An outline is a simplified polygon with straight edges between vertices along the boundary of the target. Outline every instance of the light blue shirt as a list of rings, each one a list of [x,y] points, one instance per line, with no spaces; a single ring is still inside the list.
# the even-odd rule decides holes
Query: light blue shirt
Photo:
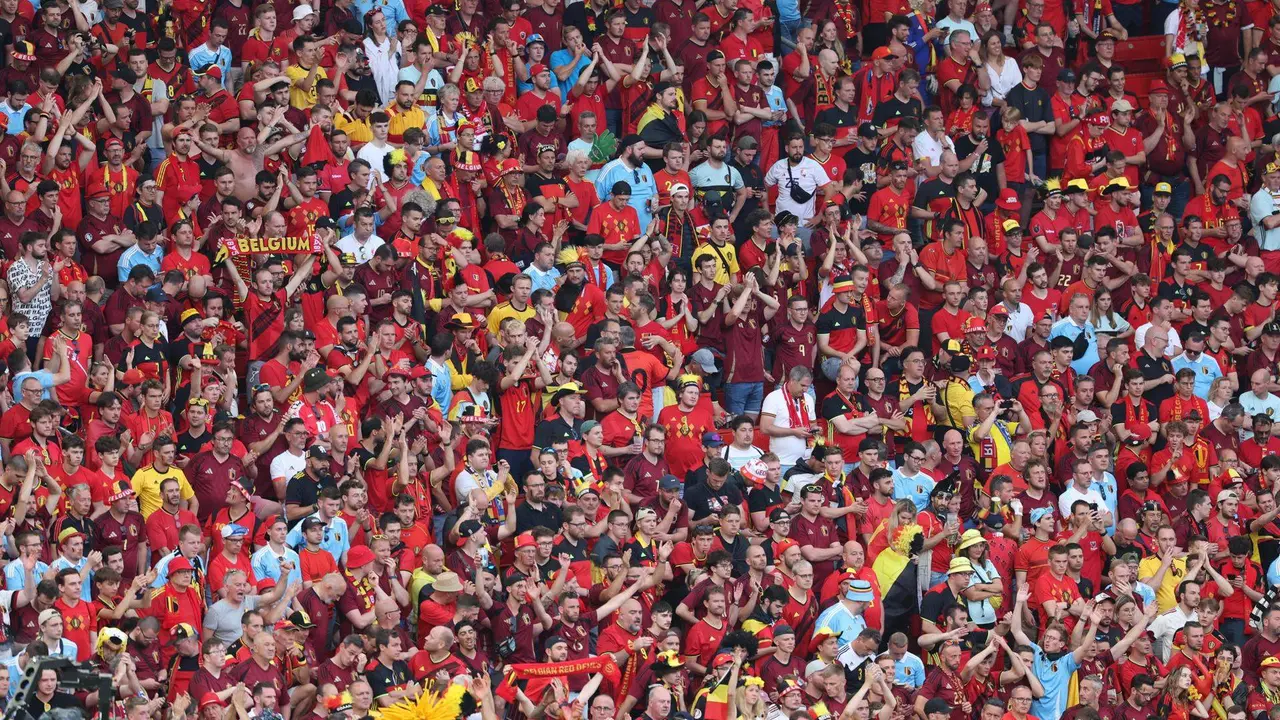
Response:
[[[7,117],[7,134],[14,135],[18,135],[24,131],[25,116],[31,109],[31,105],[26,103],[16,111],[7,101],[0,103],[0,111]]]
[[[5,586],[6,590],[16,592],[25,589],[25,585],[26,579],[21,562],[14,560],[4,567]],[[33,572],[37,580],[41,579],[50,566],[46,563],[37,561]]]
[[[1280,557],[1277,557],[1268,568],[1266,577],[1269,586],[1273,586],[1280,585]]]
[[[82,600],[88,602],[92,602],[92,597],[91,592],[93,585],[94,572],[90,572],[86,575],[83,570],[87,563],[87,557],[81,557],[77,563],[72,563],[64,557],[60,555],[49,567],[56,573],[66,569],[74,569],[81,573],[82,577]]]
[[[894,471],[893,478],[894,482],[893,497],[895,502],[905,499],[909,499],[913,501],[918,509],[928,508],[930,504],[929,497],[936,484],[932,477],[922,471],[918,472],[915,476],[906,476],[900,468]]]
[[[840,646],[847,645],[857,638],[860,633],[867,627],[864,617],[860,615],[854,615],[838,600],[836,603],[820,614],[814,626],[816,628],[827,628],[838,634]]]
[[[251,566],[257,579],[270,578],[278,583],[281,576],[281,559],[268,544],[251,555]],[[295,582],[302,583],[302,576],[300,570],[300,559],[296,551],[286,546],[283,553],[283,559],[291,562],[293,566],[286,585]]]
[[[1184,352],[1171,360],[1171,364],[1175,374],[1185,368],[1195,371],[1195,395],[1203,400],[1208,400],[1208,393],[1213,382],[1218,378],[1224,376],[1216,359],[1202,352],[1199,358],[1195,361],[1190,360]]]
[[[52,373],[44,370],[36,370],[16,374],[13,379],[12,390],[13,397],[17,399],[21,398],[20,384],[28,377],[34,377],[40,382],[43,388],[42,396],[41,400],[47,400],[52,398],[52,393],[51,391],[54,386],[54,378]]]
[[[324,534],[320,545],[322,549],[327,550],[339,565],[343,564],[346,555],[350,547],[349,529],[345,521],[335,516],[324,530]],[[289,532],[286,538],[286,544],[296,549],[304,544],[303,534],[301,528],[302,523],[307,518],[302,518]],[[306,517],[319,517],[319,512]]]
[[[157,243],[150,254],[142,252],[136,244],[122,253],[117,263],[118,275],[121,283],[127,282],[131,270],[135,267],[144,265],[150,268],[157,278],[161,275],[161,265],[164,254],[162,247]]]
[[[572,88],[576,83],[582,70],[590,64],[590,52],[580,57],[565,81],[560,81],[553,68],[569,64],[573,60],[574,52],[565,48],[554,52],[550,56],[549,65],[553,82],[558,89],[562,100],[568,100]]]
[[[1087,349],[1081,358],[1072,361],[1071,365],[1073,370],[1079,375],[1085,375],[1099,361],[1098,346],[1095,329],[1091,323],[1086,320],[1083,326],[1076,325],[1069,316],[1056,321],[1051,330],[1049,340],[1059,337],[1066,337],[1074,341],[1083,333],[1087,342]]]
[[[544,289],[554,292],[557,279],[562,275],[557,268],[553,267],[547,271],[543,271],[536,266],[531,264],[529,267],[525,268],[524,273],[530,276],[532,280],[532,290]]]
[[[1069,681],[1079,665],[1071,651],[1052,661],[1038,644],[1032,643],[1031,647],[1034,654],[1032,672],[1040,681],[1044,688],[1045,695],[1033,701],[1031,712],[1032,716],[1042,719],[1059,719],[1066,708]]]
[[[201,70],[210,65],[215,65],[221,69],[222,75],[221,83],[224,89],[228,89],[227,82],[232,66],[232,59],[231,52],[228,46],[222,45],[215,51],[209,48],[206,42],[189,51],[189,65],[193,71]]]
[[[156,563],[155,568],[157,575],[151,586],[154,589],[159,589],[164,587],[168,581],[168,570],[169,564],[173,559],[179,555],[179,551],[175,550],[162,558]],[[192,566],[198,574],[203,574],[206,568],[204,563],[200,556],[196,556],[188,559]]]
[[[799,11],[798,0],[778,0],[777,4],[778,18],[780,22],[794,22],[799,21],[801,17]]]
[[[637,168],[632,168],[619,158],[606,164],[600,171],[595,182],[597,195],[601,203],[607,202],[612,196],[612,186],[619,181],[625,181],[631,186],[631,194],[628,204],[636,210],[638,216],[640,229],[643,233],[648,226],[652,217],[649,208],[649,199],[656,196],[658,192],[652,171],[644,164]]]
[[[382,11],[386,19],[386,26],[388,34],[394,34],[400,22],[410,18],[401,0],[355,0],[353,16],[363,24],[363,19],[370,10],[377,8]]]
[[[765,96],[769,104],[769,109],[774,112],[787,110],[785,94],[779,86],[773,85],[765,92]],[[767,127],[773,127],[780,126],[782,122],[769,120],[762,123]],[[779,8],[783,6],[780,3]]]
[[[1113,474],[1105,471],[1101,480],[1095,477],[1092,482],[1091,488],[1099,492],[1103,499],[1108,511],[1111,513],[1113,520],[1112,524],[1108,526],[1105,534],[1113,537],[1115,530],[1115,525],[1118,521],[1118,484]]]
[[[447,363],[438,363],[433,359],[429,359],[426,366],[431,371],[433,380],[431,395],[443,412],[447,413],[452,401],[452,372]]]
[[[925,670],[921,658],[907,651],[901,659],[895,662],[895,684],[899,684],[910,688],[917,689],[922,686],[925,679]]]

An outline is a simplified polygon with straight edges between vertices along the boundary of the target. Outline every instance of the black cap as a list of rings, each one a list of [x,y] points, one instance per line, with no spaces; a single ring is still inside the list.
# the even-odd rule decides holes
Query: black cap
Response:
[[[320,445],[314,445],[308,450],[307,455],[309,458],[321,460],[326,460],[330,459],[330,454],[327,449]]]
[[[128,67],[123,65],[119,65],[112,75],[130,85],[138,81],[137,75]]]
[[[878,138],[878,131],[874,124],[868,122],[864,122],[859,125],[858,131],[858,135],[863,138]]]
[[[1280,322],[1273,321],[1268,323],[1264,326],[1262,334],[1265,335],[1276,336],[1280,336]]]
[[[927,701],[924,711],[926,716],[932,714],[950,714],[953,708],[946,702],[940,698],[934,698]]]
[[[1001,530],[1006,525],[1003,515],[994,512],[987,515],[983,522],[988,529],[995,531]]]
[[[458,525],[458,535],[461,540],[469,537],[482,530],[484,528],[478,520],[467,520]]]
[[[338,230],[338,224],[332,217],[324,216],[317,219],[314,226],[318,229],[331,229]]]
[[[630,134],[621,138],[618,143],[618,150],[619,154],[629,147],[636,144],[643,142],[643,138],[636,134]]]
[[[1063,68],[1058,72],[1057,81],[1062,82],[1073,83],[1077,82],[1077,75],[1071,68]]]
[[[1153,501],[1146,501],[1141,507],[1141,512],[1161,511],[1159,504]]]
[[[312,620],[309,614],[304,611],[300,610],[292,613],[287,616],[288,621],[292,623],[297,629],[307,630],[315,628],[316,624]]]
[[[791,520],[791,516],[789,512],[783,508],[779,507],[772,510],[769,516],[769,522],[788,522]]]
[[[665,475],[659,480],[658,487],[662,490],[675,490],[681,488],[681,483],[679,479],[673,475]]]
[[[362,35],[363,33],[363,29],[359,22],[353,18],[348,20],[347,20],[341,25],[341,29],[349,34]]]
[[[317,517],[308,517],[303,520],[301,528],[304,532],[317,527],[325,527],[325,522]]]

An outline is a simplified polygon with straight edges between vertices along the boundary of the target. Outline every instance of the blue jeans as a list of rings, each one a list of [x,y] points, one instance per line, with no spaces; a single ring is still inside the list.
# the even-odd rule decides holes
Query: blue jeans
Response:
[[[726,411],[732,416],[747,414],[758,415],[762,407],[763,395],[763,382],[731,382],[725,384],[725,399],[724,406]]]

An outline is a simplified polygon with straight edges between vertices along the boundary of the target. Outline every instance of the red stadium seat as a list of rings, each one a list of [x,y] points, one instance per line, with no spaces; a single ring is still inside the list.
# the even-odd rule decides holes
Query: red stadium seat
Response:
[[[1126,68],[1131,80],[1135,73],[1161,72],[1163,60],[1166,55],[1164,35],[1136,37],[1116,42],[1115,60]],[[1129,89],[1144,98],[1144,93],[1138,93],[1130,83]]]

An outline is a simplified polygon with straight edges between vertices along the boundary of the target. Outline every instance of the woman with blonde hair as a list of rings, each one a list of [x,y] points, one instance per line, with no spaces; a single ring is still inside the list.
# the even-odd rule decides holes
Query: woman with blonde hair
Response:
[[[1224,407],[1231,402],[1234,390],[1230,378],[1224,376],[1215,379],[1211,384],[1206,401],[1209,416],[1207,422],[1213,422],[1220,416]]]
[[[883,550],[888,547],[890,541],[895,535],[899,527],[912,524],[917,516],[919,511],[914,502],[909,499],[903,499],[895,503],[893,510],[885,520],[873,531],[869,540],[867,553],[869,557],[875,557]]]

